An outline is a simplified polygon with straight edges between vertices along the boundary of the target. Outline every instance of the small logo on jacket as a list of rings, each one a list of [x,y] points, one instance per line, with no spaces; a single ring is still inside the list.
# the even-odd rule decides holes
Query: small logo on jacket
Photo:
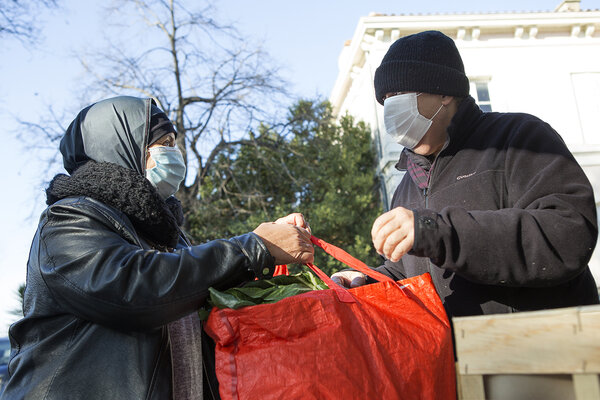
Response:
[[[457,176],[456,179],[457,181],[462,179],[470,177],[476,174],[476,171],[473,172],[465,175]]]

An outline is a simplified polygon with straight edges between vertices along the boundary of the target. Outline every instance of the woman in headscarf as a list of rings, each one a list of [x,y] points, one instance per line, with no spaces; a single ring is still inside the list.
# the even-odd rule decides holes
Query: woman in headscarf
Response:
[[[222,290],[256,278],[271,277],[276,264],[312,262],[313,251],[307,226],[301,214],[293,214],[274,223],[263,223],[252,232],[226,240],[216,240],[192,247],[179,227],[183,220],[180,202],[173,197],[185,175],[184,159],[175,144],[176,132],[166,115],[149,99],[122,96],[98,102],[82,110],[68,128],[59,146],[68,175],[58,174],[46,189],[48,208],[42,213],[30,252],[24,301],[24,318],[10,327],[12,354],[9,365],[10,379],[2,398],[63,399],[183,399],[202,398],[202,330],[197,313],[210,287]]]

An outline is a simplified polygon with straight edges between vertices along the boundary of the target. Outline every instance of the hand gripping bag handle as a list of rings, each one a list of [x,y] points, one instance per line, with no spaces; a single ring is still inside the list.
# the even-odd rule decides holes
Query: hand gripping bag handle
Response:
[[[378,281],[388,281],[396,283],[392,278],[373,270],[361,261],[355,258],[343,250],[320,239],[314,236],[311,236],[311,242],[339,261],[356,270]],[[355,302],[355,300],[348,290],[332,281],[330,277],[313,264],[308,263],[304,264],[309,268],[332,289],[335,290],[339,300],[343,302]]]

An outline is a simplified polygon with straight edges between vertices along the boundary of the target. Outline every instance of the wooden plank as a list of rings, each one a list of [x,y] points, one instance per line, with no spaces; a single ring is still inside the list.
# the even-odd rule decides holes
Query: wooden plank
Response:
[[[461,395],[462,391],[461,386],[462,385],[458,362],[456,362],[455,365],[455,369],[456,383],[457,387],[456,388],[458,396],[458,399],[460,400],[462,399]]]
[[[491,374],[551,374],[600,373],[600,305],[594,305],[533,312],[454,318],[453,320],[457,355],[460,373],[480,375]]]
[[[481,400],[485,399],[484,382],[482,375],[457,375],[457,379],[458,397],[459,400]]]
[[[594,374],[573,374],[573,381],[575,392],[575,396],[577,400],[600,400],[600,381],[598,375]]]

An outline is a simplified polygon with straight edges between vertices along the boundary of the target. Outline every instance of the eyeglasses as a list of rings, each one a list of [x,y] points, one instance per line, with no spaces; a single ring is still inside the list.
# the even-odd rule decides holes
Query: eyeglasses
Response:
[[[171,133],[166,134],[156,141],[154,144],[159,146],[174,147],[176,142],[175,141],[175,134],[171,132]]]

